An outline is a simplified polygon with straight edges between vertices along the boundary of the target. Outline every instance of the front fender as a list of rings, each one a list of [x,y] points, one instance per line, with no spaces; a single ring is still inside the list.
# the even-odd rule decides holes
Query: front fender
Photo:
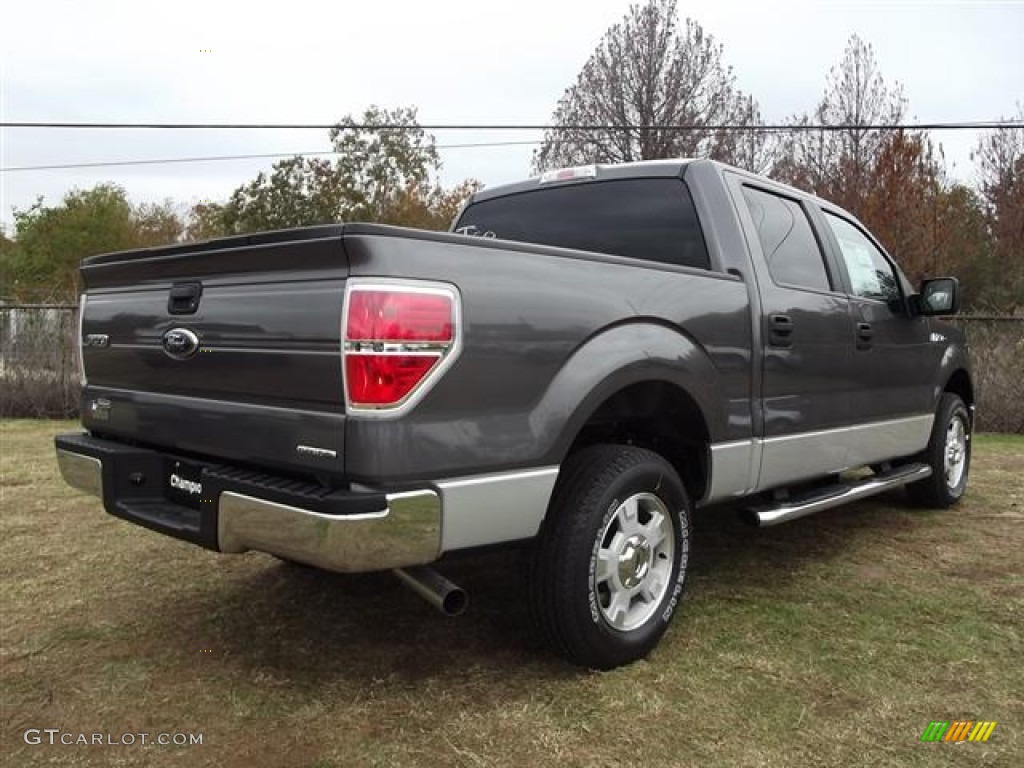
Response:
[[[967,381],[968,386],[972,393],[974,385],[969,354],[964,337],[952,338],[941,357],[932,390],[932,406],[933,412],[937,407],[940,399],[947,385],[958,372],[962,371]]]

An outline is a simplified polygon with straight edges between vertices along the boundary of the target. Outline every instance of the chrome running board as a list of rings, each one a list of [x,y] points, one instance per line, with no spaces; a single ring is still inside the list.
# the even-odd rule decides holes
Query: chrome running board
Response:
[[[744,515],[748,521],[759,527],[776,525],[874,495],[913,482],[927,478],[932,474],[931,468],[921,462],[897,467],[858,481],[844,482],[823,488],[817,488],[801,496],[794,497],[780,503],[756,506],[745,510]]]

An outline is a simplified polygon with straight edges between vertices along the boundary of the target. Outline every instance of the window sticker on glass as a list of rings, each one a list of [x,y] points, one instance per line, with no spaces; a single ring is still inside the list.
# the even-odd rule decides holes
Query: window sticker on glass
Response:
[[[882,288],[871,252],[858,242],[843,239],[840,244],[844,254],[850,254],[847,263],[854,292],[858,295],[882,295]]]
[[[894,269],[874,244],[858,229],[847,221],[825,210],[826,219],[838,241],[854,295],[885,301],[892,301],[900,298],[897,276]]]

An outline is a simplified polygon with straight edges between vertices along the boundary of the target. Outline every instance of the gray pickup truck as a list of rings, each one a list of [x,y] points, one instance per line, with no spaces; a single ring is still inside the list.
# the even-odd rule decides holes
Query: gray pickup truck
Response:
[[[321,226],[91,257],[81,267],[82,432],[56,438],[57,459],[67,483],[101,497],[107,513],[222,553],[257,551],[341,573],[390,569],[446,612],[459,612],[466,594],[427,565],[451,553],[525,542],[529,603],[539,631],[556,650],[577,664],[606,669],[641,658],[657,644],[679,604],[691,550],[691,517],[696,508],[738,509],[758,525],[772,525],[903,485],[916,502],[946,508],[962,497],[967,482],[974,398],[967,349],[961,332],[933,318],[957,310],[957,282],[950,277],[926,281],[916,291],[870,233],[845,211],[808,194],[715,162],[679,160],[567,169],[473,195],[448,234],[363,224]]]

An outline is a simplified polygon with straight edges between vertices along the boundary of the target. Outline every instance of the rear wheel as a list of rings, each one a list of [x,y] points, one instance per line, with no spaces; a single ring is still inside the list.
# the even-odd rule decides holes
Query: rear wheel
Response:
[[[578,665],[609,669],[644,657],[655,647],[671,621],[683,590],[690,545],[689,501],[677,473],[662,457],[648,450],[628,446],[602,445],[583,449],[567,459],[555,490],[544,527],[532,553],[530,571],[530,607],[541,634],[554,649]]]
[[[959,396],[951,393],[944,393],[940,400],[929,443],[919,459],[931,467],[932,475],[925,479],[908,485],[907,490],[912,501],[923,506],[938,508],[947,508],[958,502],[965,492],[968,479],[971,451],[971,419],[967,408]]]

